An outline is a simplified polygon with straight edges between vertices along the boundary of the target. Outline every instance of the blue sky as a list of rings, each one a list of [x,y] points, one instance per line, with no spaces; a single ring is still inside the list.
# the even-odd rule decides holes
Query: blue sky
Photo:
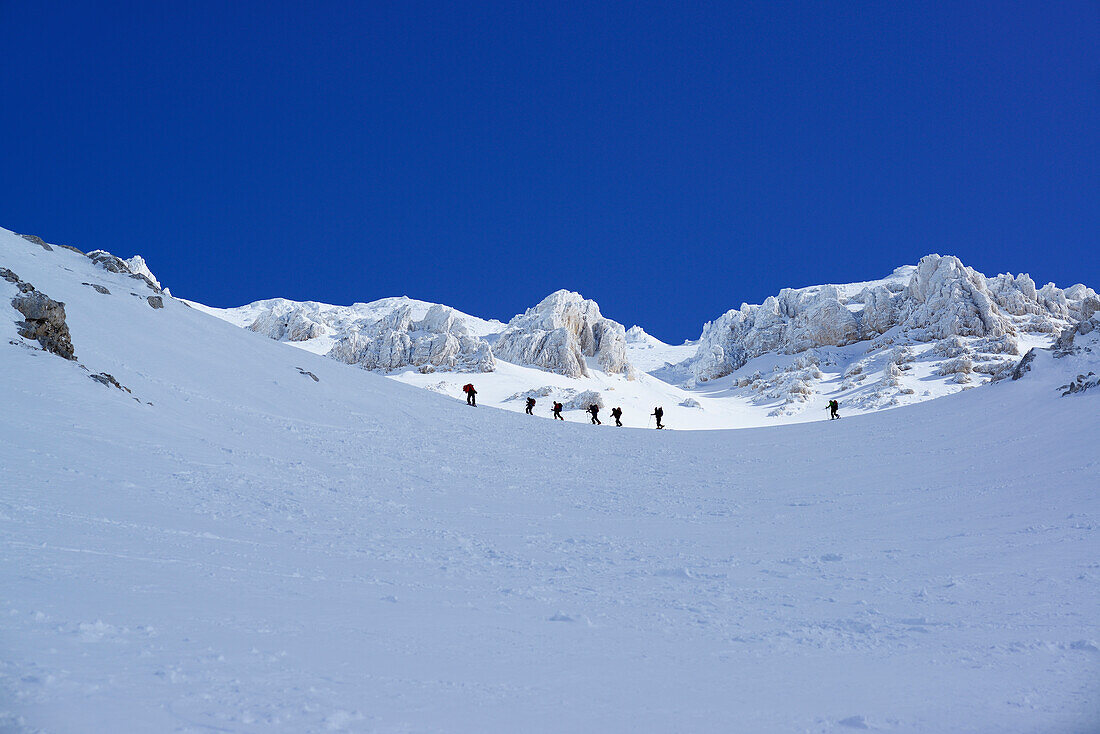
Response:
[[[0,226],[76,247],[142,255],[175,294],[222,307],[274,296],[345,303],[401,294],[451,305],[476,315],[506,319],[561,287],[598,300],[605,315],[673,342],[696,337],[704,321],[784,287],[875,278],[930,252],[953,254],[986,273],[1028,271],[1040,282],[1100,284],[1100,4],[1089,2],[814,3],[810,2],[423,3],[419,2],[1,2]]]

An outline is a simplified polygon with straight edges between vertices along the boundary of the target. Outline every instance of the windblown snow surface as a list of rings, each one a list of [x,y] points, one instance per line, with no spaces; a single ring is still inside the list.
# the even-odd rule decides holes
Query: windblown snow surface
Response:
[[[729,431],[659,431],[554,422],[458,402],[249,333],[169,298],[155,310],[127,275],[102,271],[76,252],[39,248],[0,231],[0,264],[65,306],[78,363],[49,354],[16,335],[15,285],[0,282],[0,732],[847,732],[1095,732],[1100,724],[1100,389],[1061,398],[1052,359],[1022,378],[890,411],[819,422]],[[88,379],[107,371],[132,393]]]

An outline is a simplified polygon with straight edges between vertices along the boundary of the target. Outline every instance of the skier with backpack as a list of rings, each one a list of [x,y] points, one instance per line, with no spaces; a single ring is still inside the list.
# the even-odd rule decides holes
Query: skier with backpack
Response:
[[[599,425],[603,425],[598,418],[599,406],[595,404],[591,404],[588,411],[591,415],[591,420],[592,424]]]
[[[525,412],[529,415],[533,415],[533,409],[536,403],[535,399],[529,396],[526,400],[526,408]]]
[[[562,409],[563,411],[563,406],[561,402],[557,402],[555,401],[552,406],[553,418],[565,421],[561,414]]]
[[[662,423],[663,413],[663,408],[659,406],[655,408],[654,414],[650,414],[656,417],[656,429],[663,429],[664,427]]]
[[[611,415],[614,419],[617,427],[622,427],[623,424],[621,422],[622,410],[620,407],[616,407],[611,410]]]
[[[476,396],[477,392],[471,382],[467,384],[462,388],[466,395],[468,405],[476,407]]]
[[[830,420],[834,420],[840,418],[838,411],[839,407],[838,401],[836,399],[828,401],[826,408],[830,413]]]

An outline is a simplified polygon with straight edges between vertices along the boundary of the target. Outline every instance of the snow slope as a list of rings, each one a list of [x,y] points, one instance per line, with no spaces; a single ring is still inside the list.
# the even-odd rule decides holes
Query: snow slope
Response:
[[[46,353],[16,336],[13,285],[0,279],[0,591],[0,732],[278,732],[685,731],[1094,732],[1100,724],[1099,389],[1060,398],[1058,388],[1083,363],[1041,359],[1026,377],[900,409],[827,421],[735,431],[663,432],[558,423],[462,403],[244,331],[167,297],[162,310],[130,295],[134,281],[67,250],[46,251],[0,231],[0,264],[65,305],[78,364]],[[110,372],[130,393],[88,379],[95,372]]]

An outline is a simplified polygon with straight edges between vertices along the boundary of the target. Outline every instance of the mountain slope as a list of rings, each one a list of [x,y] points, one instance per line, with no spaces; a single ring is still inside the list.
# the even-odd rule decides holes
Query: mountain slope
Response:
[[[1098,686],[1096,441],[1098,389],[1059,398],[1065,374],[1089,363],[1040,359],[1024,378],[897,410],[827,422],[736,431],[658,432],[557,423],[463,404],[236,328],[168,298],[160,310],[131,295],[131,277],[102,270],[75,252],[39,250],[0,232],[0,264],[64,304],[78,363],[62,359],[15,335],[14,285],[0,279],[0,396],[7,411],[1,430],[0,727],[15,732],[161,731],[839,731],[867,727],[892,731],[1092,731]],[[109,372],[132,393],[88,379]]]

